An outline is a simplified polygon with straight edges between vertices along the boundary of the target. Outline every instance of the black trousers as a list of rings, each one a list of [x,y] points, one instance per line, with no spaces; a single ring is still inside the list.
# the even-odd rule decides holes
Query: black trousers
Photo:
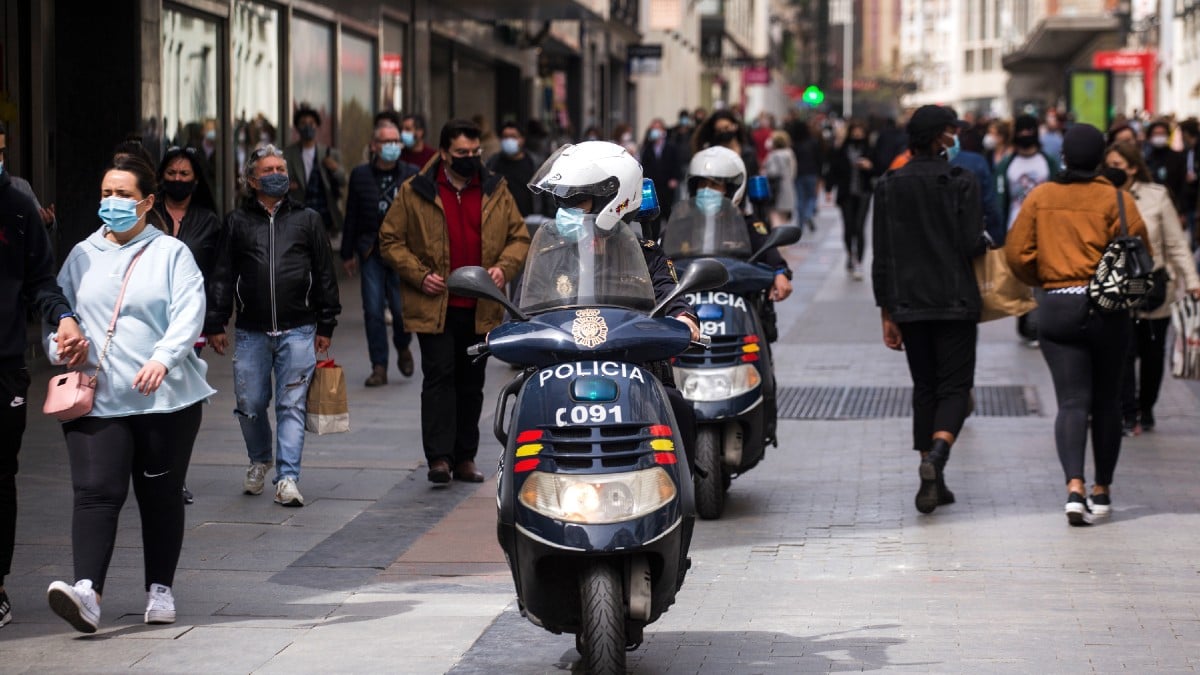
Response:
[[[485,361],[467,355],[467,348],[484,340],[484,336],[475,332],[475,309],[449,307],[447,313],[445,331],[439,334],[418,334],[423,378],[421,398],[422,439],[426,461],[445,460],[453,466],[461,461],[474,460],[478,450],[480,436],[478,426],[482,408],[486,366]]]
[[[1092,311],[1086,295],[1056,294],[1039,294],[1038,321],[1041,350],[1052,375],[1058,407],[1055,425],[1055,442],[1066,480],[1084,479],[1085,452],[1090,425],[1095,465],[1095,484],[1111,485],[1121,446],[1121,421],[1120,394],[1132,323],[1127,312],[1101,313]]]
[[[202,416],[201,402],[187,408],[169,413],[152,413],[113,418],[84,417],[63,425],[67,445],[74,491],[72,534],[75,580],[90,579],[97,592],[102,592],[114,547],[120,511],[127,497],[131,476],[141,518],[146,590],[153,583],[172,586],[183,541],[184,521],[183,483]]]
[[[15,534],[17,515],[17,495],[15,478],[18,470],[18,456],[27,419],[27,406],[25,402],[30,384],[30,375],[25,368],[0,370],[0,588],[4,585],[5,576],[11,572],[11,565],[15,542]]]
[[[977,325],[975,321],[914,321],[899,324],[913,385],[913,448],[918,451],[930,451],[934,432],[945,431],[957,437],[969,412],[970,392],[973,387],[976,357]]]
[[[859,265],[862,261],[865,253],[865,224],[870,202],[870,195],[848,195],[838,200],[843,218],[843,232],[845,249],[849,257],[849,261]]]
[[[1139,413],[1152,415],[1160,391],[1165,368],[1166,340],[1170,317],[1158,319],[1141,319],[1133,322],[1132,338],[1123,376],[1121,393],[1123,417],[1127,420],[1135,420]]]

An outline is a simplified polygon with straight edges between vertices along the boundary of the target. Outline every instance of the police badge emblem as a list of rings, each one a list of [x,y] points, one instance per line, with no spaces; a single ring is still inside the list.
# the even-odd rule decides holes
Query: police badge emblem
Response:
[[[556,280],[555,288],[558,294],[564,297],[572,295],[574,288],[570,278],[566,275],[560,275]]]
[[[576,311],[576,317],[573,321],[572,328],[572,335],[577,345],[593,348],[607,341],[608,328],[605,319],[600,314],[600,309],[584,309]]]

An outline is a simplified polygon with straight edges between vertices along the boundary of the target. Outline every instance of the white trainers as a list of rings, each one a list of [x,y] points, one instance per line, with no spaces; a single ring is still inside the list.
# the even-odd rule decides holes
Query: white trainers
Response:
[[[279,504],[289,507],[300,507],[304,506],[304,501],[303,497],[298,489],[295,479],[291,477],[284,477],[277,482],[274,501]]]
[[[244,493],[248,495],[259,495],[263,493],[266,473],[270,466],[268,463],[252,462],[247,471],[244,483]]]
[[[147,593],[147,605],[144,617],[144,624],[172,624],[177,620],[173,595],[170,587],[159,584],[151,584],[150,589]]]
[[[85,579],[76,582],[73,587],[62,581],[52,582],[48,589],[48,601],[52,611],[72,625],[76,630],[86,633],[96,633],[100,616],[100,609],[91,580]]]

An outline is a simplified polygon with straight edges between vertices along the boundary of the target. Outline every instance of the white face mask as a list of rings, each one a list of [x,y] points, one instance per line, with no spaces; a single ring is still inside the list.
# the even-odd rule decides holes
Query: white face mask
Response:
[[[1156,148],[1163,148],[1167,146],[1168,142],[1168,138],[1166,136],[1156,135],[1151,137],[1150,142],[1151,145]]]
[[[989,135],[984,136],[982,143],[984,148],[988,150],[993,150],[998,146],[998,142],[995,136],[989,134]]]

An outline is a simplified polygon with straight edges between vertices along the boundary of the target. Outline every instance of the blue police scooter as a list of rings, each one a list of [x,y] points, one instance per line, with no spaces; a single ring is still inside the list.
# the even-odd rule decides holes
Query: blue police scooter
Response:
[[[586,669],[593,673],[625,673],[625,651],[641,643],[644,627],[656,620],[674,601],[689,566],[688,547],[694,522],[693,486],[675,418],[664,388],[644,364],[669,359],[692,347],[690,331],[681,322],[661,316],[664,307],[681,294],[717,287],[726,282],[725,267],[714,261],[695,260],[670,296],[657,303],[640,243],[627,224],[621,223],[605,234],[593,229],[566,238],[552,224],[541,227],[532,240],[519,305],[509,301],[482,268],[462,268],[449,275],[448,288],[456,294],[501,302],[515,319],[489,332],[486,342],[471,348],[473,355],[490,355],[524,369],[500,392],[493,431],[504,448],[498,474],[498,537],[512,573],[522,614],[551,633],[574,633]]]
[[[769,249],[798,242],[803,230],[790,225],[774,228],[755,252],[741,211],[727,198],[717,210],[702,211],[693,200],[677,203],[663,234],[662,248],[679,269],[689,269],[696,259],[717,259],[728,271],[729,281],[717,290],[691,292],[687,297],[699,317],[701,332],[711,338],[711,348],[705,352],[681,354],[673,360],[675,379],[682,394],[693,404],[698,424],[695,453],[697,513],[704,519],[718,519],[723,511],[725,494],[734,479],[762,461],[767,444],[777,442],[768,430],[775,428],[775,381],[771,352],[762,319],[767,293],[774,281],[775,269],[756,262]]]

